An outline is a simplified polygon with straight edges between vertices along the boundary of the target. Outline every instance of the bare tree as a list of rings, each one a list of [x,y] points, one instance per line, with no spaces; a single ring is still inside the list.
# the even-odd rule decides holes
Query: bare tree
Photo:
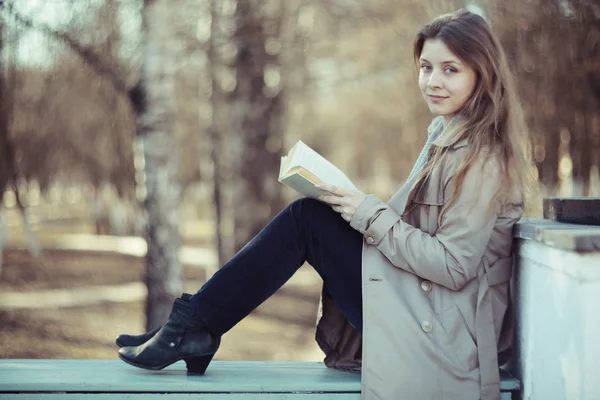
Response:
[[[173,299],[181,293],[181,267],[178,257],[180,243],[178,213],[180,197],[180,186],[177,174],[177,152],[172,138],[173,122],[173,87],[175,52],[178,47],[169,28],[172,3],[166,0],[145,0],[143,7],[143,36],[144,54],[141,77],[134,85],[128,84],[114,60],[99,55],[92,46],[87,46],[74,39],[69,33],[56,31],[47,26],[38,24],[16,11],[12,4],[6,2],[0,3],[0,7],[23,26],[40,31],[63,43],[85,62],[91,69],[111,83],[115,91],[126,96],[137,121],[136,132],[142,143],[145,162],[143,172],[145,177],[143,189],[146,193],[144,207],[148,220],[146,239],[148,249],[146,259],[146,283],[149,289],[146,308],[148,329],[152,329],[165,320],[169,313]]]
[[[538,1],[525,2],[488,2],[495,23],[494,27],[499,34],[517,75],[533,140],[535,158],[541,182],[551,194],[557,189],[562,177],[559,168],[562,157],[570,156],[572,168],[573,195],[587,195],[590,190],[590,179],[593,166],[598,167],[600,158],[600,127],[594,121],[598,119],[600,75],[600,7],[597,1],[586,0],[560,1]]]
[[[141,78],[137,96],[134,103],[138,122],[138,135],[142,140],[145,162],[145,176],[146,196],[144,203],[148,221],[147,237],[148,249],[146,257],[148,297],[146,310],[147,320],[147,328],[151,329],[163,323],[170,311],[172,299],[181,293],[181,264],[177,255],[180,247],[179,222],[179,212],[181,189],[178,178],[177,149],[173,139],[174,101],[174,81],[176,54],[178,44],[171,33],[169,11],[172,6],[172,0],[144,0],[143,25],[144,55]]]
[[[26,240],[29,253],[35,257],[39,256],[41,249],[31,227],[27,210],[21,198],[18,185],[18,173],[15,155],[15,148],[13,139],[11,135],[11,121],[13,113],[15,88],[14,73],[14,60],[16,52],[16,46],[6,46],[4,42],[4,38],[6,34],[4,27],[4,22],[0,20],[0,51],[3,55],[0,59],[0,159],[0,207],[0,215],[2,212],[3,205],[2,200],[6,189],[11,188],[14,193],[17,205],[22,217]],[[4,235],[1,235],[0,242],[0,257],[3,245]],[[4,223],[0,220],[0,224]]]
[[[284,94],[281,79],[281,66],[279,58],[281,45],[279,37],[281,20],[281,10],[271,11],[272,16],[266,15],[266,2],[258,0],[238,0],[235,15],[235,33],[234,38],[237,49],[234,64],[236,75],[236,86],[230,96],[230,125],[229,146],[231,153],[233,198],[237,200],[234,212],[234,238],[236,251],[244,246],[283,206],[281,187],[277,180],[283,142],[283,102]]]
[[[13,146],[9,136],[8,117],[9,102],[6,97],[5,67],[4,58],[0,58],[0,153],[0,193],[4,194],[5,189],[13,175],[14,163]],[[0,51],[4,56],[4,22],[0,20]]]
[[[8,131],[7,101],[5,95],[5,86],[4,59],[2,58],[4,46],[4,22],[0,19],[0,277],[2,272],[3,254],[4,245],[6,240],[6,230],[3,215],[3,198],[6,185],[11,174],[12,164],[12,144],[9,138]]]
[[[210,77],[210,121],[208,129],[210,156],[212,168],[213,199],[216,243],[218,259],[218,265],[222,265],[234,255],[233,241],[224,234],[224,227],[227,215],[227,211],[231,211],[231,198],[226,191],[227,185],[227,169],[224,162],[225,146],[224,136],[226,131],[224,127],[227,116],[226,94],[223,88],[224,83],[221,76],[223,71],[229,72],[230,67],[219,55],[232,39],[220,27],[224,19],[223,12],[223,3],[216,0],[210,0],[210,34],[208,52],[208,73]]]

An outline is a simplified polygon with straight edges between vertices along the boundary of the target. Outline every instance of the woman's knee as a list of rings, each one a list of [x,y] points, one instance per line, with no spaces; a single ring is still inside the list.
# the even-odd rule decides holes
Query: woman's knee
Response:
[[[323,213],[323,212],[334,211],[328,205],[322,202],[312,198],[307,197],[303,197],[292,202],[288,207],[294,217],[298,217],[307,218],[311,215]]]

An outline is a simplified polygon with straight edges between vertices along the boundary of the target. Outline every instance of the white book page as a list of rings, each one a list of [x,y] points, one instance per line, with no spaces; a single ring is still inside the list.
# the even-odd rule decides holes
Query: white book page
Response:
[[[301,141],[299,141],[294,155],[292,164],[290,168],[297,166],[302,166],[325,182],[333,185],[355,189],[356,189],[355,185],[352,182],[343,172],[322,156]]]
[[[278,177],[280,181],[281,179],[288,170],[287,165],[289,161],[288,158],[288,156],[282,156],[281,158],[280,165],[279,175]]]

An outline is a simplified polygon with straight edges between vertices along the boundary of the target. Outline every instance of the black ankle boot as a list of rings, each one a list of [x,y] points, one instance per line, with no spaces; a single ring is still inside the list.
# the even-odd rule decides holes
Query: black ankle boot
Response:
[[[133,335],[123,334],[118,336],[115,341],[118,347],[133,347],[138,346],[146,342],[156,334],[163,326],[159,326],[159,327],[150,332],[144,334],[138,335]],[[192,295],[193,294],[183,293],[179,299],[188,302]]]
[[[220,338],[214,338],[202,321],[195,317],[191,305],[177,298],[168,320],[155,336],[142,345],[135,347],[124,347],[119,350],[119,357],[124,361],[136,367],[153,370],[160,370],[180,360],[184,360],[187,365],[188,373],[203,375],[220,344]]]

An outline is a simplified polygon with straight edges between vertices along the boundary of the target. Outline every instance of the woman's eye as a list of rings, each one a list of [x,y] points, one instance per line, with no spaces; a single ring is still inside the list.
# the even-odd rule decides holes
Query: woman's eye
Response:
[[[421,69],[423,69],[424,71],[428,71],[432,68],[429,65],[423,64],[421,65]]]
[[[450,73],[458,72],[455,70],[457,69],[455,69],[451,67],[447,67],[445,70],[445,72]]]

